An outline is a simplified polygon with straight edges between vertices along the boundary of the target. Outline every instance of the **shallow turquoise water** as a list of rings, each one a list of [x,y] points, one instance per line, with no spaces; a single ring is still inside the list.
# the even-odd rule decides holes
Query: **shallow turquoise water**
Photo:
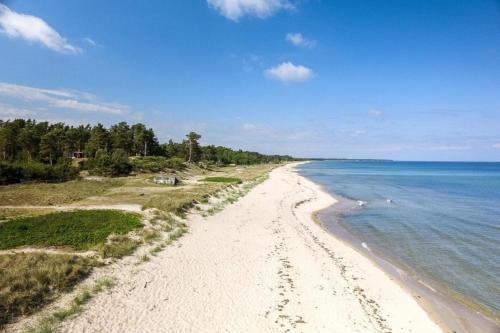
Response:
[[[500,311],[500,163],[397,162],[339,161],[316,161],[299,166],[300,173],[319,184],[332,194],[350,199],[352,208],[344,211],[339,222],[361,243],[383,254],[397,264],[402,265],[427,280],[442,284],[482,305],[486,306],[498,315]]]

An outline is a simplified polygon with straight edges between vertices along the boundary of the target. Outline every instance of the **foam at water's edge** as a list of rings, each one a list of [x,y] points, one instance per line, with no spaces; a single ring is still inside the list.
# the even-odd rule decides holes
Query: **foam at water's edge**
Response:
[[[321,225],[334,236],[348,244],[353,248],[364,255],[397,281],[404,289],[408,290],[415,299],[429,314],[435,321],[447,331],[456,332],[483,333],[500,333],[500,327],[489,318],[480,312],[470,303],[466,305],[460,301],[450,293],[444,292],[441,288],[433,287],[432,283],[423,280],[417,277],[383,257],[380,252],[372,250],[365,242],[361,242],[357,239],[337,222],[335,224],[324,214],[331,214],[336,208],[336,203],[334,205],[319,212],[315,215]],[[337,199],[341,197],[336,196]]]

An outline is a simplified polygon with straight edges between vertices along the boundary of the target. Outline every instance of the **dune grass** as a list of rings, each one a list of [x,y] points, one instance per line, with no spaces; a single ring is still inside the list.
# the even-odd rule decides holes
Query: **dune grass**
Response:
[[[239,178],[233,177],[207,177],[202,180],[209,182],[228,183],[232,184],[235,183],[240,183],[243,181]]]
[[[155,208],[161,211],[176,214],[182,216],[188,209],[192,208],[195,204],[204,200],[210,195],[222,189],[225,185],[217,183],[210,183],[206,184],[201,184],[188,188],[179,188],[174,191],[151,196],[143,205],[144,208]]]
[[[59,293],[69,291],[81,280],[89,274],[95,261],[87,258],[69,255],[32,253],[15,253],[17,254],[0,255],[0,327],[20,316],[32,313],[42,306],[52,301]]]
[[[174,188],[161,188],[151,184],[147,175],[97,181],[73,181],[60,184],[28,184],[0,186],[0,206],[15,206],[30,205],[39,206],[62,205],[71,203],[92,204],[140,204],[145,208],[158,208],[158,216],[151,221],[153,229],[168,232],[168,236],[140,260],[148,260],[162,249],[183,236],[188,230],[186,225],[175,220],[174,213],[181,216],[198,203],[208,204],[209,198],[221,196],[225,189],[232,189],[221,199],[225,202],[231,202],[244,193],[275,166],[269,165],[245,167],[227,167],[210,170],[187,169],[179,175],[191,180],[201,175],[209,179],[204,182],[193,181]],[[22,246],[39,247],[54,246],[77,250],[96,250],[102,258],[118,258],[131,254],[143,242],[157,242],[159,238],[156,232],[147,229],[137,233],[141,240],[132,237],[127,233],[141,226],[140,217],[134,214],[105,210],[61,212],[38,216],[30,216],[51,212],[43,208],[32,212],[31,208],[5,209],[0,214],[6,221],[0,221],[0,249],[9,249]],[[69,290],[89,273],[92,267],[98,263],[90,259],[68,255],[30,253],[0,256],[0,326],[18,316],[30,313],[53,300],[58,294]],[[41,322],[33,332],[52,332],[62,320],[79,313],[94,293],[93,289],[85,290],[76,297],[69,308],[61,309]],[[232,186],[239,181],[245,182],[240,186]]]
[[[0,220],[4,220],[23,217],[27,217],[43,215],[51,213],[57,210],[50,208],[13,208],[4,208],[0,205]]]
[[[0,186],[0,205],[14,205],[18,206],[25,205],[31,205],[42,206],[67,204],[79,201],[90,196],[103,195],[107,190],[124,185],[124,181],[120,179],[104,179],[100,181],[90,180],[78,180],[61,183],[52,184],[46,183],[32,183]]]
[[[137,248],[141,243],[139,240],[133,239],[126,235],[111,235],[106,243],[102,244],[98,246],[98,251],[102,258],[121,258],[125,256],[131,255]]]
[[[80,211],[60,212],[39,216],[15,219],[0,224],[0,250],[10,249],[22,246],[45,247],[51,246],[62,247],[67,247],[76,250],[88,250],[104,243],[110,234],[125,234],[132,230],[141,226],[140,217],[135,214],[109,210],[78,210]]]
[[[115,281],[108,277],[103,277],[95,282],[93,286],[85,288],[83,291],[76,295],[68,307],[58,309],[50,315],[43,317],[35,327],[28,327],[26,333],[52,333],[57,331],[57,325],[69,318],[78,314],[83,311],[83,306],[89,302],[94,296],[103,291],[111,288],[115,285]]]

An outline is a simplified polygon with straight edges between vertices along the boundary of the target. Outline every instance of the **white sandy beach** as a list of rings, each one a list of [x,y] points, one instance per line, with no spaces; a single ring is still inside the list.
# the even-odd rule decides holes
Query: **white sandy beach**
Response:
[[[272,170],[270,178],[237,202],[212,217],[191,216],[189,224],[190,232],[174,245],[166,248],[150,261],[137,265],[124,265],[114,272],[118,285],[110,291],[96,296],[81,315],[64,323],[63,332],[343,332],[442,332],[409,294],[369,260],[325,231],[312,220],[311,213],[336,202],[318,186],[298,175],[293,169],[293,164]]]

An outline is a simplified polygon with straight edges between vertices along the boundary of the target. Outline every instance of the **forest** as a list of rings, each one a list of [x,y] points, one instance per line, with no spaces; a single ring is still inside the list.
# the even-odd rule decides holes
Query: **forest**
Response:
[[[16,119],[4,121],[0,120],[0,184],[6,184],[27,181],[64,181],[76,178],[82,170],[87,170],[91,174],[107,176],[119,176],[126,175],[133,171],[142,172],[156,172],[168,169],[180,169],[191,163],[207,166],[214,165],[222,166],[231,164],[242,165],[265,163],[275,163],[292,160],[292,156],[266,155],[255,152],[236,150],[226,147],[210,145],[204,146],[200,144],[201,135],[194,132],[188,133],[182,142],[169,141],[165,143],[159,143],[154,131],[141,123],[130,125],[124,121],[106,128],[103,124],[74,126],[61,123],[38,122],[31,119]]]

